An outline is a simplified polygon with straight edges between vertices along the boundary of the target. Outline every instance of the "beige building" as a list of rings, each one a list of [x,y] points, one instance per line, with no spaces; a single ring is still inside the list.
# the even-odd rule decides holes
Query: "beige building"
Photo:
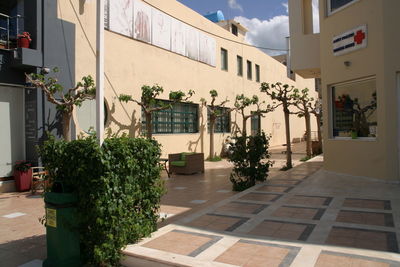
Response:
[[[313,35],[312,0],[289,0],[290,33],[291,37],[291,66],[296,73],[306,78],[321,78],[324,116],[324,157],[326,170],[394,181],[399,181],[399,126],[400,54],[398,50],[400,43],[400,35],[397,29],[400,24],[400,18],[396,13],[400,8],[400,2],[396,0],[379,1],[373,0],[319,0],[320,33]]]
[[[124,132],[136,137],[140,135],[143,121],[140,107],[133,103],[120,103],[117,98],[121,94],[129,94],[139,100],[142,85],[161,85],[166,90],[160,98],[167,100],[169,91],[178,90],[187,91],[192,89],[196,92],[190,103],[175,105],[172,111],[159,112],[153,119],[154,138],[162,144],[164,156],[169,153],[185,151],[192,151],[209,153],[209,134],[207,130],[207,109],[201,105],[200,99],[203,97],[210,100],[209,91],[215,88],[219,94],[219,102],[229,98],[228,107],[233,107],[235,96],[242,93],[247,96],[258,95],[262,101],[269,102],[266,95],[259,92],[261,82],[273,83],[278,82],[287,83],[301,89],[307,87],[314,93],[314,79],[305,79],[297,75],[294,80],[288,79],[286,67],[261,51],[244,42],[245,27],[231,20],[226,20],[215,23],[174,0],[132,0],[133,7],[120,7],[117,1],[110,1],[106,9],[105,54],[105,71],[106,75],[105,96],[107,109],[106,126],[114,132]],[[86,1],[78,12],[81,1],[59,1],[59,18],[76,25],[76,59],[75,78],[95,73],[95,57],[93,50],[95,43],[96,1]],[[284,115],[280,109],[259,120],[248,120],[247,129],[255,131],[259,128],[272,135],[271,145],[281,145],[285,143]],[[241,130],[242,123],[239,114],[232,112],[230,116],[221,120],[217,127],[218,133],[215,134],[216,154],[220,152],[225,138],[235,132]],[[93,126],[95,118],[94,103],[90,103],[78,110],[75,119],[78,133]],[[297,139],[303,136],[305,129],[304,120],[293,115],[291,119],[292,137]],[[181,32],[182,27],[186,29],[186,34],[182,40]]]

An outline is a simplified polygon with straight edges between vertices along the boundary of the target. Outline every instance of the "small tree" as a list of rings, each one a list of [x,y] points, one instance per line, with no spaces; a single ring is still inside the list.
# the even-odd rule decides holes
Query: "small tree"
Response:
[[[28,80],[34,87],[42,89],[45,94],[48,101],[56,105],[57,110],[61,111],[62,113],[63,137],[65,141],[71,141],[70,125],[73,112],[75,106],[80,107],[85,100],[91,100],[95,98],[96,90],[93,78],[90,76],[84,76],[80,82],[78,82],[76,86],[65,91],[63,86],[59,83],[57,78],[53,77],[48,77],[45,75],[31,73],[33,74],[25,74]],[[54,67],[53,72],[57,73],[58,69]]]
[[[215,104],[216,99],[218,95],[218,93],[216,90],[212,90],[208,93],[210,93],[211,99],[210,105],[207,105],[207,101],[203,98],[202,97],[201,101],[205,107],[206,106],[207,110],[209,114],[209,119],[210,141],[210,151],[209,158],[210,160],[214,158],[215,154],[214,149],[214,134],[216,121],[219,117],[223,117],[224,116],[228,113],[233,109],[222,109],[229,100],[227,100],[227,99],[223,101],[218,105]]]
[[[310,112],[315,116],[317,124],[318,145],[320,151],[318,152],[321,153],[322,151],[322,135],[321,131],[322,113],[322,103],[321,99],[317,99],[312,106],[312,108]]]
[[[274,84],[264,83],[261,84],[261,92],[265,92],[274,102],[276,101],[281,102],[274,105],[274,109],[281,105],[283,109],[284,113],[285,122],[286,138],[286,165],[285,169],[289,169],[293,167],[292,160],[291,142],[290,131],[290,113],[289,107],[294,104],[293,99],[292,93],[295,87],[289,85],[278,82]]]
[[[233,138],[233,142],[230,143],[229,151],[228,155],[229,161],[233,163],[234,167],[230,176],[230,181],[232,182],[234,191],[242,191],[250,187],[255,185],[256,181],[265,181],[268,175],[269,169],[273,164],[270,160],[270,154],[268,150],[269,146],[269,136],[267,136],[262,131],[260,135],[252,136],[238,136]]]
[[[295,114],[299,117],[304,117],[305,121],[306,131],[306,153],[308,158],[311,158],[312,154],[311,135],[311,113],[313,109],[312,107],[312,103],[315,99],[309,95],[309,90],[310,89],[306,88],[302,90],[296,89],[293,90],[293,94],[292,96],[294,100],[294,104],[298,109],[300,111],[294,112],[292,113]]]
[[[166,103],[163,101],[157,99],[164,91],[163,87],[156,85],[153,86],[143,85],[141,89],[142,91],[141,100],[139,101],[135,100],[131,95],[120,94],[119,100],[126,103],[130,102],[134,102],[141,106],[143,112],[144,112],[146,120],[146,135],[147,139],[152,139],[152,131],[153,133],[152,124],[152,113],[163,110],[170,109],[172,108],[173,103],[184,101],[187,101],[195,92],[191,90],[186,94],[181,91],[170,91],[169,96],[170,103]]]
[[[263,116],[264,113],[266,113],[270,112],[274,110],[269,104],[266,109],[261,109],[261,105],[266,102],[259,102],[259,98],[255,94],[251,99],[243,95],[245,94],[241,94],[236,96],[235,104],[234,105],[236,110],[241,114],[242,118],[242,136],[247,136],[247,120],[252,117],[257,116]],[[246,115],[245,109],[251,105],[255,105],[257,109],[249,114]]]

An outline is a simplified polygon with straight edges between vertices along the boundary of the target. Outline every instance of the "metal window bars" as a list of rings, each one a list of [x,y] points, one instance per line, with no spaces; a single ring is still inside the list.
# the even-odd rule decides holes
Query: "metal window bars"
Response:
[[[13,48],[12,43],[12,35],[11,28],[12,30],[12,25],[11,21],[15,19],[15,40],[17,39],[19,32],[19,20],[24,18],[22,16],[18,15],[14,17],[1,13],[0,14],[0,49],[5,49],[9,50]]]

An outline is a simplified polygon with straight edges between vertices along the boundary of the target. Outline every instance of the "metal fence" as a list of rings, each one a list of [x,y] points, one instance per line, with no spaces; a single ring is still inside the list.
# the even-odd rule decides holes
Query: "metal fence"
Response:
[[[16,42],[19,32],[20,34],[20,29],[19,20],[24,18],[23,17],[19,15],[12,17],[8,15],[1,13],[0,14],[0,48],[5,49],[11,49],[15,47],[16,47]]]

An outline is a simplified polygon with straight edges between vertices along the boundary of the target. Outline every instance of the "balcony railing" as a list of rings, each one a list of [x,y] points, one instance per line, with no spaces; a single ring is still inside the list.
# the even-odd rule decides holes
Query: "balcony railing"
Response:
[[[0,49],[6,49],[8,50],[16,48],[18,35],[20,32],[20,22],[19,24],[20,19],[23,19],[23,17],[19,15],[12,17],[8,15],[1,13],[0,14]]]

